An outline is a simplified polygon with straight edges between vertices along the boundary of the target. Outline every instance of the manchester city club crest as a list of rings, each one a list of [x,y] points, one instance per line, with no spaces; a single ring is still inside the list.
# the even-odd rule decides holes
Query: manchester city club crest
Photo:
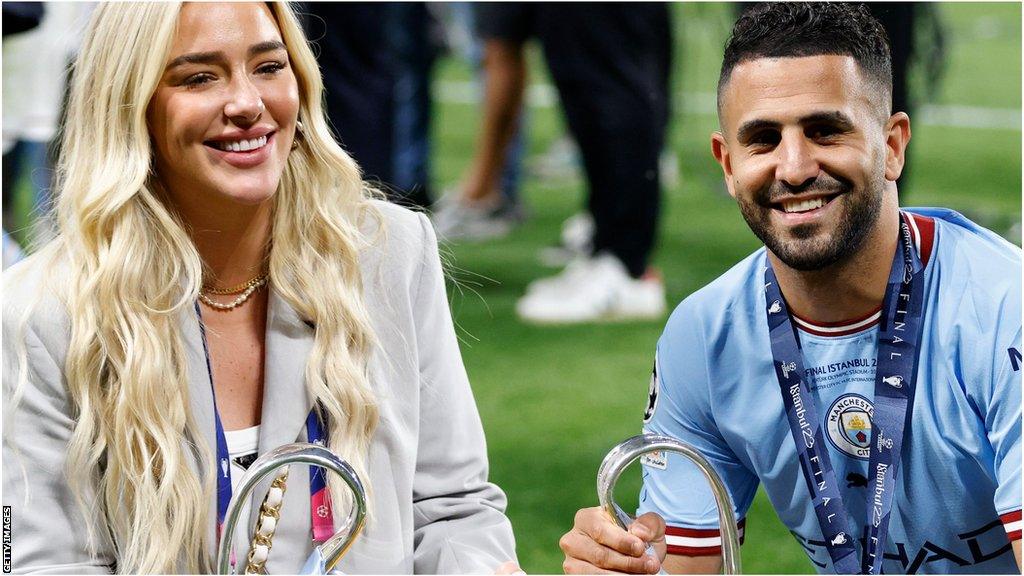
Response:
[[[832,404],[828,410],[824,422],[829,440],[838,450],[847,455],[862,460],[868,460],[870,453],[871,429],[871,420],[873,412],[873,407],[870,401],[858,394],[845,394],[838,397]]]

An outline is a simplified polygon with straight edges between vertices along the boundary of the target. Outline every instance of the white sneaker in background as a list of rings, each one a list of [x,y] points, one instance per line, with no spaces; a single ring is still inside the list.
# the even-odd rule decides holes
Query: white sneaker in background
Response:
[[[478,241],[501,238],[507,236],[522,220],[514,207],[505,202],[494,207],[477,205],[463,202],[457,192],[449,192],[437,201],[431,219],[438,237],[443,240],[455,240]]]
[[[584,280],[592,267],[592,257],[585,255],[577,254],[574,259],[570,260],[561,273],[551,276],[532,281],[527,287],[525,292],[528,294],[547,291],[569,289],[578,281]]]
[[[574,214],[563,222],[560,235],[560,244],[556,246],[550,246],[542,249],[538,256],[541,263],[546,266],[553,267],[563,267],[582,257],[587,257],[592,251],[594,232],[594,223],[592,215],[585,210]]]
[[[609,254],[601,254],[590,258],[580,259],[574,262],[559,275],[536,281],[529,286],[526,294],[516,303],[516,311],[520,318],[527,322],[543,324],[563,324],[608,321],[659,319],[663,317],[666,310],[664,285],[657,274],[649,273],[639,279],[631,278],[624,265],[616,257]]]

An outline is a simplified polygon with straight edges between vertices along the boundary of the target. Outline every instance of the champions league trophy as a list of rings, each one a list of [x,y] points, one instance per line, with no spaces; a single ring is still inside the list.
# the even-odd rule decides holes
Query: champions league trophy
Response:
[[[636,519],[624,511],[614,502],[614,489],[623,470],[636,459],[646,454],[657,451],[677,453],[692,461],[701,471],[709,482],[718,509],[724,574],[740,574],[739,540],[737,527],[733,514],[733,506],[731,498],[719,475],[701,453],[686,443],[670,437],[652,434],[641,434],[628,439],[614,447],[605,458],[599,468],[597,479],[597,488],[600,505],[624,530]],[[653,554],[653,547],[648,547],[648,553]]]
[[[353,494],[353,505],[342,528],[320,546],[316,547],[299,574],[331,574],[336,564],[349,549],[365,525],[366,491],[359,477],[348,463],[326,448],[311,443],[293,443],[281,446],[259,457],[243,475],[227,509],[217,557],[217,570],[219,574],[235,574],[231,565],[232,538],[241,513],[249,504],[249,496],[260,481],[272,474],[277,474],[260,509],[248,555],[245,560],[243,574],[263,573],[282,504],[289,465],[295,463],[307,464],[324,468],[341,476]]]

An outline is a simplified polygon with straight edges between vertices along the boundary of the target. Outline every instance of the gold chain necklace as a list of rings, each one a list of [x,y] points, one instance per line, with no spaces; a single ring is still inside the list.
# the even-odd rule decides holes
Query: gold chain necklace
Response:
[[[204,290],[206,294],[222,295],[231,295],[240,293],[261,282],[267,279],[268,273],[264,271],[264,273],[255,277],[248,281],[234,287],[228,288],[205,287]]]
[[[224,295],[222,293],[209,289],[199,292],[199,296],[200,300],[209,306],[216,309],[225,311],[234,309],[245,302],[260,288],[268,282],[268,275],[264,274],[248,282],[237,298],[227,303],[220,303],[211,299],[208,294]],[[237,292],[226,292],[226,294],[232,294]]]

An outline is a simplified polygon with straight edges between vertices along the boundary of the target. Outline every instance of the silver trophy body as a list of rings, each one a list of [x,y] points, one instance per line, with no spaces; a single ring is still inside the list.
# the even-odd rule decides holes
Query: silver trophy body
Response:
[[[319,547],[325,561],[324,565],[327,571],[331,571],[357,538],[365,523],[366,509],[366,491],[359,477],[350,465],[331,451],[319,445],[307,443],[294,443],[281,446],[259,457],[243,475],[232,497],[225,518],[217,558],[217,573],[222,574],[233,574],[230,562],[233,535],[242,511],[248,506],[251,493],[262,480],[276,473],[280,468],[296,463],[322,467],[341,476],[353,494],[353,504],[344,524],[332,537]]]
[[[709,482],[718,509],[724,574],[740,574],[739,540],[737,527],[733,514],[734,509],[731,498],[721,478],[699,451],[686,443],[670,437],[651,434],[641,434],[628,439],[614,447],[605,458],[599,468],[597,479],[597,488],[600,505],[624,530],[633,522],[634,517],[624,511],[614,502],[614,489],[623,470],[636,459],[646,454],[657,451],[673,452],[681,455],[692,461],[701,471]]]

